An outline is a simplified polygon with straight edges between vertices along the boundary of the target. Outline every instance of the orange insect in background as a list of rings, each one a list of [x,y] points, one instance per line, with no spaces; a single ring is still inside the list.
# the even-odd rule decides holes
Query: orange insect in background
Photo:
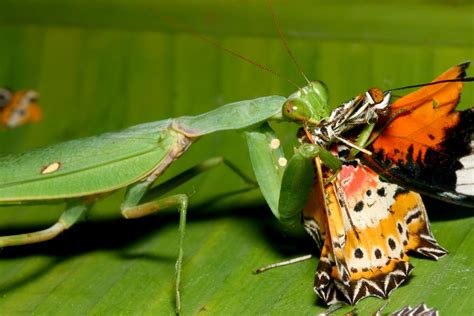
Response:
[[[30,122],[37,122],[41,120],[42,116],[42,112],[37,103],[39,95],[35,90],[23,90],[15,91],[4,88],[0,88],[0,126],[4,129],[8,129],[17,127]]]

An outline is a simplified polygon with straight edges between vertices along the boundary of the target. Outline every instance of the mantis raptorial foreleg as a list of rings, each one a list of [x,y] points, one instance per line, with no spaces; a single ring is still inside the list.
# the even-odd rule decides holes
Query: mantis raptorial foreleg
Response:
[[[284,157],[283,151],[279,148],[275,149],[271,147],[271,141],[276,138],[275,133],[267,123],[263,125],[251,131],[246,132],[247,142],[253,169],[263,195],[275,216],[286,226],[294,226],[301,223],[301,212],[313,187],[315,174],[313,160],[318,156],[331,170],[339,170],[341,166],[341,162],[328,151],[320,146],[315,144],[304,144],[299,146],[294,154],[284,167],[279,163]]]
[[[0,237],[0,247],[15,246],[41,242],[49,240],[54,238],[62,232],[68,229],[73,225],[78,222],[91,207],[92,203],[85,202],[82,198],[77,200],[72,200],[67,203],[66,209],[55,224],[48,228],[43,230],[34,232]]]
[[[317,158],[323,161],[327,167],[335,171],[341,169],[341,162],[327,150],[316,144],[304,144],[299,146],[296,150],[294,154],[285,166],[282,166],[277,162],[284,158],[282,150],[276,150],[270,145],[272,140],[276,138],[275,134],[268,124],[264,124],[254,130],[247,132],[246,136],[253,168],[260,186],[261,191],[275,215],[284,226],[291,227],[295,227],[301,225],[302,221],[302,211],[314,186],[314,177],[315,173],[314,164],[314,159]],[[286,265],[310,259],[311,255],[301,257],[274,264],[257,270],[257,272],[262,272],[272,268]]]
[[[166,209],[176,207],[180,213],[179,228],[178,254],[176,264],[176,310],[178,314],[181,308],[180,289],[181,272],[182,268],[183,250],[188,202],[189,197],[185,194],[177,194],[166,197],[159,197],[167,192],[175,188],[198,175],[222,164],[227,166],[248,184],[255,185],[254,181],[246,175],[232,163],[221,157],[216,157],[207,160],[189,169],[161,184],[151,189],[148,189],[151,184],[144,182],[135,184],[129,187],[127,192],[126,199],[122,205],[122,213],[125,218],[138,218]],[[145,202],[140,204],[143,200]]]

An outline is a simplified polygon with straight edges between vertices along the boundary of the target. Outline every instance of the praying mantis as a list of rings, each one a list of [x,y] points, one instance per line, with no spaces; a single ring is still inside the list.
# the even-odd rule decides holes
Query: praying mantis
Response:
[[[159,198],[165,193],[198,174],[224,163],[250,184],[250,179],[228,161],[220,158],[210,159],[153,188],[154,181],[200,137],[223,130],[243,130],[246,136],[252,162],[262,191],[275,215],[284,222],[294,222],[312,185],[312,170],[311,159],[324,152],[323,148],[317,145],[305,147],[291,159],[286,170],[291,170],[286,179],[283,174],[284,158],[283,152],[275,143],[276,137],[266,121],[318,121],[329,114],[326,88],[321,82],[313,82],[287,99],[275,96],[230,104],[195,117],[183,117],[139,125],[117,132],[68,142],[16,155],[4,156],[0,163],[1,182],[0,187],[0,200],[2,204],[24,204],[49,201],[66,201],[66,208],[57,223],[44,230],[29,233],[0,237],[0,248],[39,242],[51,239],[72,226],[88,211],[96,200],[123,187],[127,187],[127,193],[121,207],[124,218],[138,218],[169,207],[177,207],[180,212],[180,232],[176,282],[176,311],[181,311],[180,289],[182,260],[188,196],[180,194]],[[325,154],[327,158],[326,163],[337,168],[337,159]],[[306,188],[301,191],[301,183],[306,184]],[[279,186],[285,194],[281,195]]]

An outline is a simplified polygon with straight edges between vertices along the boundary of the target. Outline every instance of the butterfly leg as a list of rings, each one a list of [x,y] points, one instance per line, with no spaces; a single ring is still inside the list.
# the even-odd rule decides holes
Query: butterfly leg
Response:
[[[310,259],[313,258],[313,255],[309,254],[310,255],[306,255],[294,258],[280,262],[268,265],[257,269],[254,273],[257,274],[276,268],[285,266],[305,261]]]

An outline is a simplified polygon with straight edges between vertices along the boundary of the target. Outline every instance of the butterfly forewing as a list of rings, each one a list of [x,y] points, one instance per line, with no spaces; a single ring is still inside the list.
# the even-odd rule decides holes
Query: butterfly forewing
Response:
[[[472,141],[474,130],[474,110],[456,111],[455,109],[460,99],[463,82],[446,82],[438,84],[426,86],[399,99],[390,105],[390,114],[387,119],[388,123],[383,121],[379,122],[379,129],[374,132],[375,140],[369,148],[373,155],[363,157],[366,163],[388,180],[432,196],[453,202],[470,206],[474,206],[474,159]],[[469,64],[465,63],[452,68],[437,78],[433,82],[444,80],[452,80],[464,78],[466,69]]]

